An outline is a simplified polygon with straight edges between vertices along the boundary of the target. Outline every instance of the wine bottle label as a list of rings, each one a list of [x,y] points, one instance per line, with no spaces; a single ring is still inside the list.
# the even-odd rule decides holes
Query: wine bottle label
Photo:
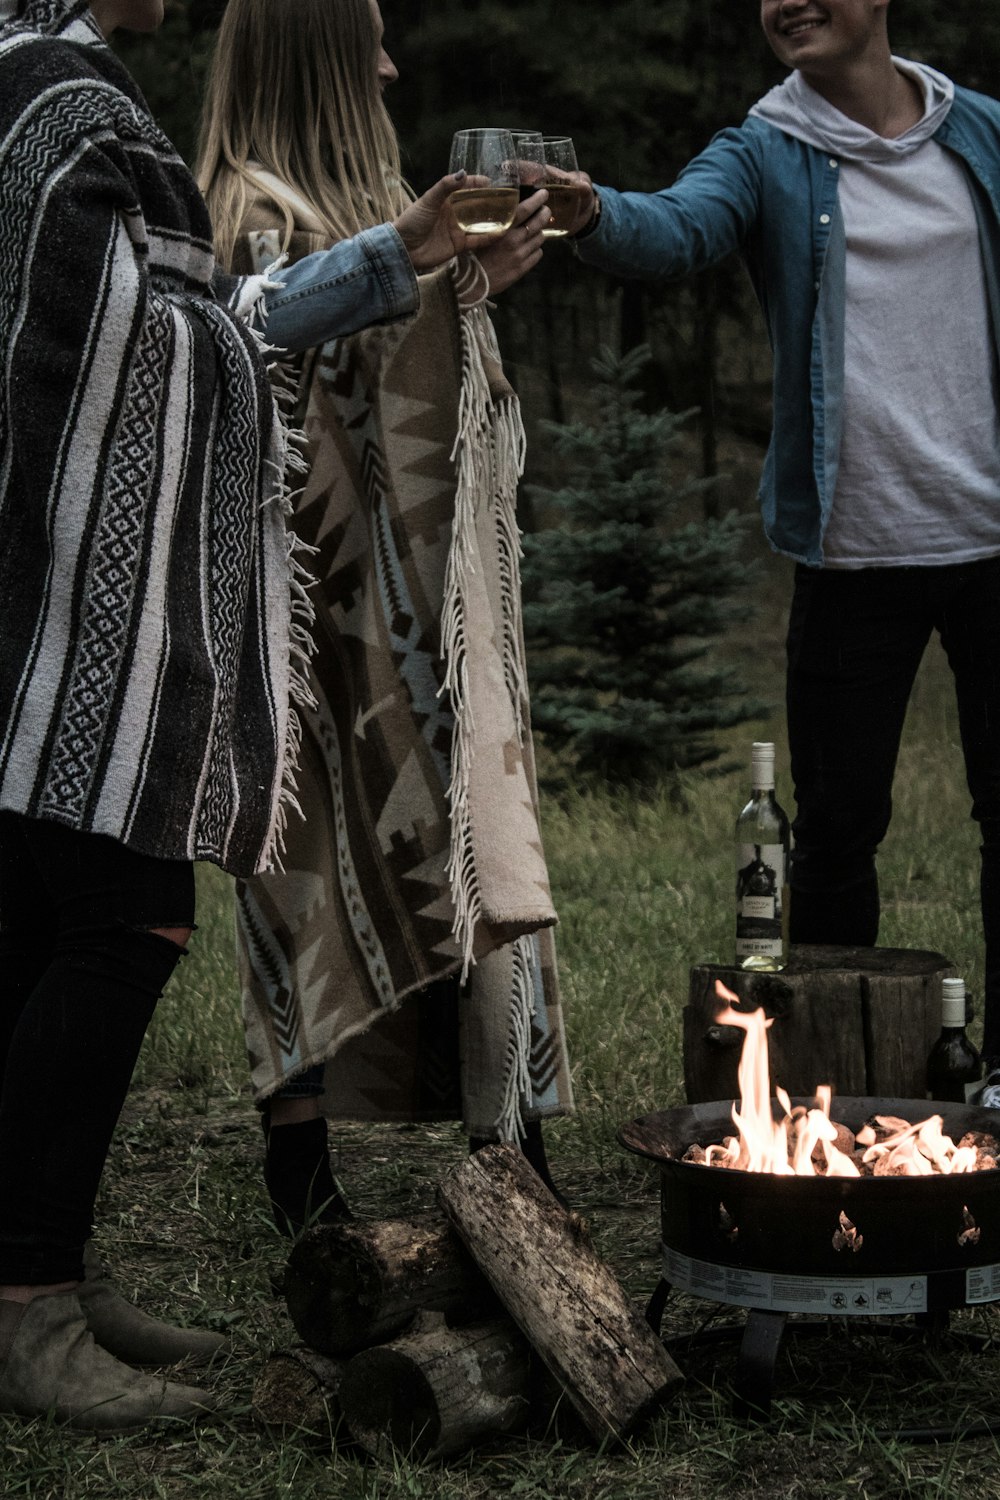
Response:
[[[783,950],[782,915],[783,890],[787,879],[785,852],[781,844],[741,844],[736,845],[737,865],[736,908],[737,912],[736,955],[737,960],[754,956],[781,957]]]

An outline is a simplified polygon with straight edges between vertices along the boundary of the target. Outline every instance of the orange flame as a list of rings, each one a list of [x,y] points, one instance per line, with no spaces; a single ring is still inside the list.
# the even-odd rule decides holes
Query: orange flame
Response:
[[[788,1093],[779,1087],[774,1092],[784,1116],[775,1120],[772,1099],[767,1033],[773,1022],[760,1010],[745,1012],[732,1008],[740,1003],[737,996],[716,980],[716,993],[729,1007],[718,1014],[717,1024],[738,1027],[745,1032],[738,1071],[739,1098],[731,1114],[738,1133],[724,1144],[706,1147],[706,1163],[780,1175],[861,1177],[857,1162],[837,1147],[838,1129],[830,1117],[832,1087],[823,1084],[816,1088],[816,1108],[792,1107]],[[875,1132],[865,1128],[856,1137],[865,1164],[878,1163],[878,1172],[896,1175],[952,1174],[978,1170],[978,1155],[974,1147],[960,1147],[943,1132],[943,1118],[937,1114],[876,1141]]]

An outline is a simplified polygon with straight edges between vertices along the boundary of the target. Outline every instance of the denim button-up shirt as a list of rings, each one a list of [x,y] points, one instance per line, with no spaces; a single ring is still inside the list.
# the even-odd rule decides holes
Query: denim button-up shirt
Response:
[[[822,565],[822,540],[836,485],[843,408],[846,240],[838,196],[838,159],[751,115],[740,128],[723,130],[682,172],[673,187],[654,194],[622,193],[601,186],[601,215],[595,230],[576,242],[580,258],[617,276],[670,279],[706,268],[736,249],[742,254],[765,316],[773,354],[773,430],[759,490],[765,532],[774,549],[809,565]],[[966,167],[977,214],[995,346],[1000,328],[1000,103],[967,90],[956,89],[954,104],[933,138],[957,155]],[[1000,454],[996,499],[1000,505]]]
[[[267,342],[293,353],[320,345],[334,337],[350,334],[370,325],[394,320],[414,312],[419,307],[419,289],[414,269],[397,230],[385,223],[334,244],[329,250],[317,252],[273,273],[280,286],[265,293]]]

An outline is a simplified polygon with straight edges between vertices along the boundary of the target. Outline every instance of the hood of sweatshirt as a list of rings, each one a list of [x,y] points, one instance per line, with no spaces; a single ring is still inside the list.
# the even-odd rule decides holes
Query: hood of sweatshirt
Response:
[[[782,83],[772,89],[751,108],[750,115],[764,120],[785,132],[844,160],[887,163],[906,155],[922,146],[935,132],[948,114],[954,98],[954,83],[944,75],[925,65],[894,57],[893,62],[899,71],[915,79],[924,94],[925,106],[923,118],[898,138],[890,139],[879,135],[840,112],[807,83],[797,70]]]

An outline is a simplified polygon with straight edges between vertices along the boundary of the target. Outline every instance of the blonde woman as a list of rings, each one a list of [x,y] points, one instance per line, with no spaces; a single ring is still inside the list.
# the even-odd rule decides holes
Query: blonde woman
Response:
[[[293,525],[311,548],[317,649],[311,669],[316,706],[304,714],[298,793],[304,819],[288,819],[284,873],[247,879],[238,886],[239,953],[252,1081],[268,1137],[265,1173],[278,1227],[293,1233],[311,1218],[330,1220],[349,1212],[330,1174],[326,1118],[416,1120],[461,1117],[473,1146],[515,1139],[547,1179],[539,1120],[572,1108],[550,927],[555,921],[539,831],[521,635],[515,499],[524,443],[516,399],[504,377],[485,303],[537,263],[548,213],[543,192],[525,200],[506,236],[420,280],[420,312],[408,322],[339,338],[283,364],[278,376],[305,440],[306,475]],[[218,256],[235,270],[259,269],[284,252],[290,261],[399,215],[409,199],[382,90],[398,76],[382,44],[382,18],[373,0],[231,0],[220,31],[206,103],[199,176],[214,221]]]

